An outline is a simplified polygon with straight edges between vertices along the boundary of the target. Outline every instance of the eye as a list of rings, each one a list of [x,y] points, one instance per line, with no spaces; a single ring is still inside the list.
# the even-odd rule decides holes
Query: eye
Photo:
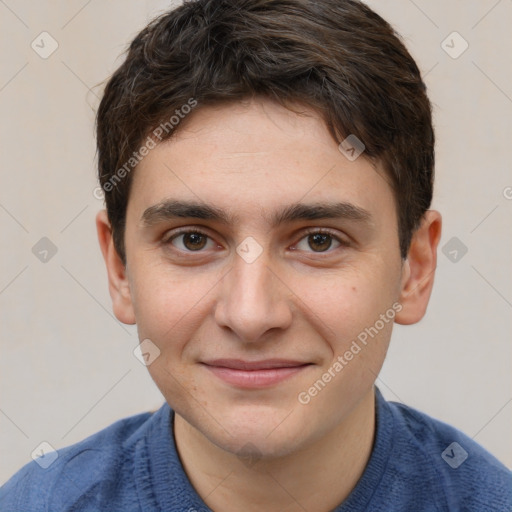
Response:
[[[339,238],[337,235],[328,230],[322,229],[311,229],[299,240],[301,241],[292,248],[307,252],[323,253],[343,246],[347,246],[348,243]],[[182,252],[200,252],[204,249],[211,249],[218,246],[207,234],[197,229],[185,230],[174,233],[164,240],[164,244],[170,244]]]
[[[182,251],[187,252],[198,252],[205,248],[212,248],[216,245],[210,238],[208,235],[198,230],[190,230],[188,231],[181,231],[173,234],[164,241],[165,244],[170,244]],[[209,243],[209,247],[207,247]]]
[[[337,236],[328,230],[315,229],[307,232],[305,236],[301,240],[295,247],[301,250],[308,252],[308,248],[313,250],[313,252],[319,253],[328,252],[332,247],[334,242],[334,249],[339,247],[349,245]]]

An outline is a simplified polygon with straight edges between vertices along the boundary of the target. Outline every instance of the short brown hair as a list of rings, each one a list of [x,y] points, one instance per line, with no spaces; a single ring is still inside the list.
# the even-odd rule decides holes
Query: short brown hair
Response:
[[[336,143],[353,134],[364,143],[366,158],[380,161],[389,176],[396,200],[401,257],[406,259],[412,235],[432,200],[434,157],[434,137],[429,99],[417,65],[391,26],[367,6],[356,0],[191,0],[155,19],[137,35],[130,45],[125,60],[108,81],[97,115],[97,136],[99,179],[105,194],[106,206],[117,252],[125,263],[124,230],[132,173],[138,161],[132,157],[145,141],[155,140],[152,134],[157,126],[168,126],[170,118],[193,99],[198,106],[226,102],[234,102],[260,96],[272,99],[289,108],[300,103],[308,105],[321,115]],[[174,130],[166,130],[159,139],[164,141],[180,128],[178,123]]]

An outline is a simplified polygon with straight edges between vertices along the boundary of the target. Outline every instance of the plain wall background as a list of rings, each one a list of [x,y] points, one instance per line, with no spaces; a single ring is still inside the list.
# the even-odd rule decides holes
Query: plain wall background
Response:
[[[96,238],[94,216],[103,203],[92,195],[96,186],[95,171],[94,111],[102,88],[95,87],[114,71],[126,46],[147,21],[172,3],[168,1],[7,0],[0,2],[1,65],[0,70],[0,228],[2,236],[0,247],[0,386],[0,483],[30,460],[31,452],[44,440],[57,448],[74,443],[123,417],[159,407],[164,400],[141,363],[132,355],[137,343],[136,328],[122,325],[112,316],[106,273]],[[377,383],[386,397],[410,405],[461,429],[512,468],[511,312],[512,304],[512,190],[511,155],[512,129],[511,0],[374,0],[367,2],[400,32],[424,74],[434,108],[437,143],[436,189],[433,207],[442,211],[444,222],[441,248],[455,236],[468,250],[453,263],[452,246],[439,253],[436,282],[426,318],[415,326],[395,328],[389,354]],[[42,31],[50,33],[60,47],[44,60],[30,46]],[[455,60],[440,45],[455,30],[470,44],[467,50]],[[49,237],[58,252],[44,264],[31,251],[42,237]],[[463,42],[452,35],[447,42],[452,53],[461,50]]]

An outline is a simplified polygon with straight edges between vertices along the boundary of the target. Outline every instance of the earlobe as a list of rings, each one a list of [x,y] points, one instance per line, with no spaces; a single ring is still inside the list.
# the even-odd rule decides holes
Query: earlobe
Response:
[[[442,222],[440,213],[434,210],[428,210],[424,215],[420,226],[413,235],[407,259],[403,262],[401,292],[399,301],[402,305],[402,310],[395,316],[395,321],[400,324],[413,324],[419,321],[425,314],[433,286],[435,271],[437,264],[437,247],[440,239]]]
[[[96,223],[98,239],[107,269],[110,295],[112,299],[114,314],[119,321],[126,324],[136,324],[129,283],[126,272],[126,268],[114,246],[111,227],[106,210],[101,210],[96,217]]]

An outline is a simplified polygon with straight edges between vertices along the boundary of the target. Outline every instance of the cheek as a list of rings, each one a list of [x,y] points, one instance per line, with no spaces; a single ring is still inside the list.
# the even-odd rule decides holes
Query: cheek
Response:
[[[209,292],[214,286],[216,281],[215,277],[204,274],[195,275],[191,272],[177,271],[172,272],[163,264],[143,264],[138,267],[142,271],[134,273],[132,289],[132,296],[140,339],[150,338],[163,351],[176,351],[181,349],[186,340],[197,327],[201,316],[204,315],[209,302]]]
[[[175,410],[185,412],[190,408],[190,394],[196,397],[198,385],[187,363],[186,351],[190,349],[190,340],[196,340],[201,326],[212,307],[210,291],[217,280],[204,275],[195,277],[190,273],[169,272],[164,266],[154,266],[146,265],[136,280],[134,304],[139,340],[148,339],[158,347],[158,356],[147,368],[157,386],[166,398],[172,397],[172,405]]]
[[[397,296],[395,280],[391,273],[383,270],[374,268],[373,272],[354,270],[340,271],[324,276],[320,279],[316,276],[304,278],[297,282],[296,294],[304,304],[302,310],[304,315],[308,309],[313,313],[309,315],[310,321],[315,322],[319,330],[330,333],[328,339],[332,340],[333,351],[339,352],[341,350],[367,328],[373,326],[377,320],[391,308]],[[384,326],[379,325],[383,334],[389,334],[392,322],[388,321]]]

